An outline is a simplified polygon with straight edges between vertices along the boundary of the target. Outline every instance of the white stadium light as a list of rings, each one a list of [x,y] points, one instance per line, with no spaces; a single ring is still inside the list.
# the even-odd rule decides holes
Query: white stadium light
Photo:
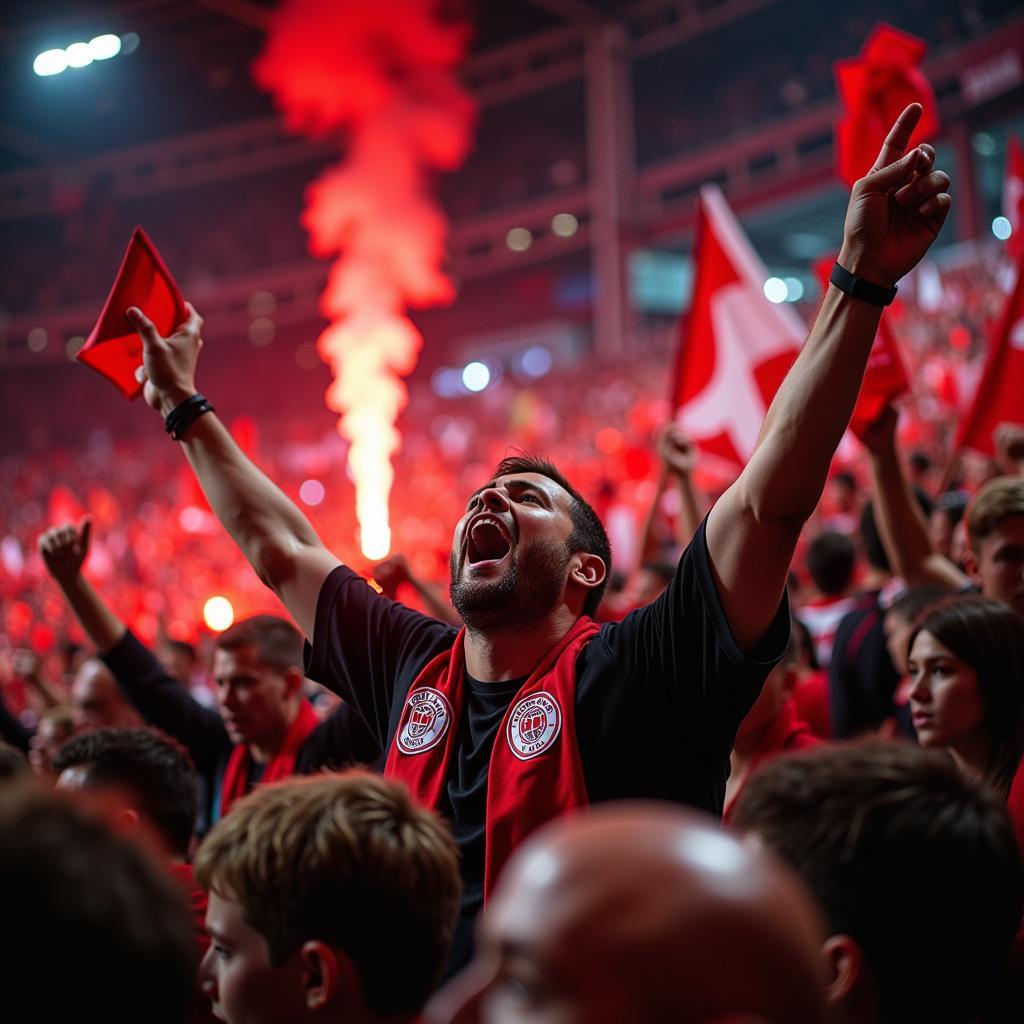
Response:
[[[526,228],[520,227],[516,227],[509,230],[506,236],[506,244],[508,248],[515,252],[523,252],[530,248],[533,241],[532,233]]]
[[[579,225],[578,219],[572,213],[557,213],[552,220],[552,229],[553,233],[560,237],[566,238],[571,237],[577,232]]]
[[[79,68],[87,66],[93,62],[93,57],[88,43],[82,42],[75,42],[68,46],[65,51],[68,66],[74,68]]]
[[[92,59],[98,61],[112,58],[120,53],[122,45],[120,37],[113,34],[105,34],[94,37],[89,41],[88,46]]]
[[[123,37],[109,33],[95,36],[87,42],[74,42],[64,49],[51,49],[38,54],[33,63],[33,71],[40,77],[57,75],[69,68],[83,68],[96,61],[108,60],[122,53],[130,53],[138,47],[139,37],[134,33],[128,33]]]
[[[479,392],[485,390],[491,381],[491,373],[488,367],[482,362],[474,361],[465,366],[462,375],[462,382],[465,388],[472,392]]]
[[[777,277],[770,277],[764,283],[763,290],[765,297],[771,302],[777,304],[785,302],[788,296],[789,291],[785,282],[781,279]]]
[[[35,74],[42,77],[59,74],[65,70],[68,65],[64,49],[51,49],[41,53],[34,59],[33,68]]]
[[[1006,240],[1010,238],[1012,233],[1012,225],[1009,219],[1004,216],[998,216],[992,220],[991,228],[992,232],[995,237],[1000,240]]]

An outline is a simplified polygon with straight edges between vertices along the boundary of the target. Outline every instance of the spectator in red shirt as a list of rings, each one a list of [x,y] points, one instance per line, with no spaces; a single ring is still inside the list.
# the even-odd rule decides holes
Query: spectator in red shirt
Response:
[[[852,610],[856,602],[852,594],[852,587],[856,557],[853,542],[847,534],[826,530],[818,535],[810,542],[806,557],[807,568],[818,594],[795,613],[809,628],[815,647],[816,661],[825,670],[830,663],[834,637],[840,621]]]
[[[821,743],[806,723],[800,719],[793,695],[798,676],[799,638],[794,631],[782,660],[770,673],[756,702],[740,724],[730,760],[731,772],[727,782],[724,817],[728,822],[734,805],[751,775],[764,763],[784,753],[816,747]]]

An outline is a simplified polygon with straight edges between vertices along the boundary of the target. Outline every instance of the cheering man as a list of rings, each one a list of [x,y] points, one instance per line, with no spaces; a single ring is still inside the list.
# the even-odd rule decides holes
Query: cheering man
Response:
[[[361,712],[385,750],[385,774],[406,782],[421,801],[448,817],[460,848],[465,895],[450,968],[469,958],[469,925],[513,848],[541,823],[579,805],[621,797],[672,799],[720,814],[733,736],[789,639],[785,581],[798,534],[820,498],[831,458],[849,420],[882,311],[899,279],[916,265],[936,238],[950,207],[949,176],[933,169],[934,151],[925,145],[903,154],[922,109],[913,103],[892,127],[873,169],[853,188],[838,265],[804,349],[777,394],[747,466],[701,524],[663,595],[618,623],[592,622],[611,567],[607,535],[593,510],[554,467],[540,459],[508,458],[470,499],[455,531],[451,561],[451,597],[466,626],[460,631],[385,600],[325,548],[297,508],[245,457],[193,383],[202,322],[195,310],[173,336],[163,339],[142,311],[132,308],[128,317],[143,338],[145,397],[183,447],[213,509],[262,579],[278,594],[308,637],[307,674],[338,691]]]

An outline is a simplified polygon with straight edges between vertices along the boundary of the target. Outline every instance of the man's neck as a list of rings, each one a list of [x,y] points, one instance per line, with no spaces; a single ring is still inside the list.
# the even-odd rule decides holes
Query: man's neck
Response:
[[[529,625],[519,625],[506,631],[494,629],[478,630],[467,627],[465,647],[465,664],[467,673],[474,679],[489,682],[502,682],[530,675],[546,652],[565,636],[579,617],[563,604],[544,619]]]
[[[266,764],[278,753],[299,710],[299,702],[297,700],[291,702],[285,716],[284,722],[281,728],[272,735],[262,738],[258,741],[248,743],[248,750],[253,761],[259,764]]]

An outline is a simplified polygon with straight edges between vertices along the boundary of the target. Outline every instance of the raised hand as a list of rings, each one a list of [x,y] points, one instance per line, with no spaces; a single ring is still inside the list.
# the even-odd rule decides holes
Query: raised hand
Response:
[[[683,476],[692,473],[697,463],[697,448],[682,429],[677,424],[669,424],[664,430],[659,441],[659,455],[666,470],[677,476]]]
[[[90,517],[85,516],[77,528],[72,524],[68,524],[48,530],[41,535],[38,542],[38,547],[47,569],[53,578],[60,583],[71,581],[77,577],[88,555],[92,522]]]
[[[874,283],[886,286],[893,285],[919,262],[940,231],[951,206],[950,179],[945,172],[933,169],[935,154],[932,146],[922,145],[905,154],[906,147],[921,115],[921,106],[914,102],[904,110],[890,131],[871,170],[853,186],[844,229],[844,240],[839,262],[845,269]]]
[[[895,449],[896,439],[896,430],[899,416],[897,411],[891,404],[887,404],[877,419],[861,433],[860,439],[865,448],[874,455],[879,455]]]
[[[382,589],[386,596],[394,596],[400,584],[410,581],[410,570],[405,556],[399,553],[391,556],[376,565],[373,570],[373,576]]]
[[[191,304],[185,303],[190,316],[169,338],[162,338],[153,323],[136,307],[129,308],[127,316],[130,323],[140,335],[143,343],[143,365],[136,373],[137,378],[144,386],[144,398],[151,407],[160,411],[165,415],[187,398],[195,394],[195,367],[203,343],[200,332],[204,321]]]

